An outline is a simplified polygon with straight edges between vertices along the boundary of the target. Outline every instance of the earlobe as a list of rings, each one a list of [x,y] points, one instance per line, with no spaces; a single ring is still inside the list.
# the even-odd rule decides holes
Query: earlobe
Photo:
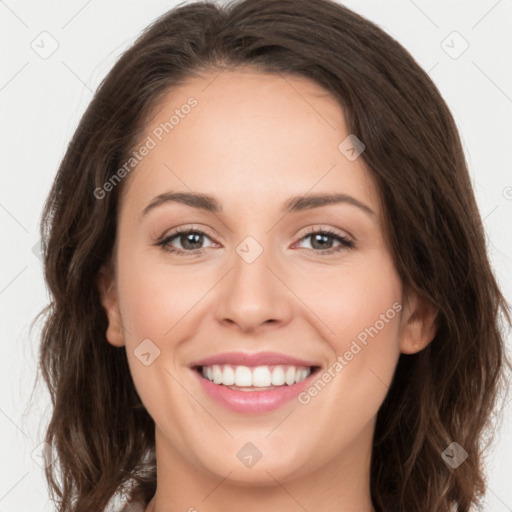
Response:
[[[401,330],[400,351],[405,354],[413,354],[421,351],[434,339],[437,329],[436,323],[437,309],[426,300],[415,294],[408,299],[403,311]]]
[[[97,285],[100,297],[101,303],[107,315],[108,321],[108,326],[105,334],[108,342],[114,346],[119,347],[124,346],[124,340],[122,324],[115,282],[114,272],[110,266],[100,268],[97,278]]]

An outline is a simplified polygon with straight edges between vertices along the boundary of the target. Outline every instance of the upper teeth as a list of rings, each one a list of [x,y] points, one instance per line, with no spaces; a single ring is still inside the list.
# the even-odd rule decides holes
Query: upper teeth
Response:
[[[226,386],[257,387],[280,386],[285,384],[290,385],[297,383],[307,378],[311,372],[311,368],[279,365],[275,366],[261,366],[255,367],[224,365],[214,365],[210,366],[203,366],[201,372],[204,377],[216,384],[221,384]]]

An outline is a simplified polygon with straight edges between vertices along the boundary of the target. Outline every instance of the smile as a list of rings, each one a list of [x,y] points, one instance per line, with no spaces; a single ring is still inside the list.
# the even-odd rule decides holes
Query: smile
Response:
[[[238,413],[261,413],[280,408],[298,396],[298,394],[309,386],[313,377],[320,369],[320,365],[311,362],[280,354],[266,352],[257,354],[237,353],[229,353],[221,354],[195,362],[190,366],[206,395],[218,404]]]
[[[239,389],[243,391],[258,391],[272,389],[285,385],[289,386],[304,380],[311,374],[312,368],[308,367],[286,366],[279,365],[250,367],[246,366],[218,365],[213,365],[209,366],[202,366],[199,370],[202,376],[215,384],[228,386],[232,389]]]

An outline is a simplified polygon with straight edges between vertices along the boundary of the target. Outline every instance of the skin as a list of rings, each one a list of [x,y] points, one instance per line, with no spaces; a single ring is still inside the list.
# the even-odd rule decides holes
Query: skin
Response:
[[[337,147],[349,135],[341,106],[322,87],[306,79],[238,69],[194,77],[163,98],[151,114],[141,141],[193,95],[199,104],[149,152],[126,179],[119,210],[113,270],[103,269],[99,280],[102,299],[109,321],[106,337],[113,346],[125,347],[136,389],[156,425],[157,491],[146,512],[194,511],[253,512],[276,510],[287,512],[373,511],[369,487],[372,440],[376,416],[389,388],[400,353],[420,352],[434,337],[434,310],[416,295],[406,297],[383,234],[383,213],[377,189],[361,157],[350,162]],[[195,360],[228,351],[256,352],[275,351],[318,362],[325,369],[348,350],[358,334],[378,320],[396,302],[403,307],[306,406],[295,399],[275,411],[258,414],[235,413],[210,400],[188,366]],[[373,210],[374,215],[345,202],[282,215],[281,206],[290,196],[338,192],[352,196]],[[141,219],[141,212],[157,195],[170,190],[211,194],[222,204],[223,212],[213,213],[172,201],[157,207]],[[155,243],[177,227],[192,228],[206,232],[199,255],[169,253]],[[355,242],[354,248],[345,248],[332,237],[319,246],[308,232],[312,228],[333,230]],[[264,250],[250,265],[235,250],[248,235],[252,236]],[[161,354],[147,367],[133,353],[143,339],[151,339]],[[263,454],[260,460],[249,469],[235,455],[249,441]],[[187,239],[176,237],[171,246],[186,251]],[[321,253],[328,248],[339,250],[327,256]]]

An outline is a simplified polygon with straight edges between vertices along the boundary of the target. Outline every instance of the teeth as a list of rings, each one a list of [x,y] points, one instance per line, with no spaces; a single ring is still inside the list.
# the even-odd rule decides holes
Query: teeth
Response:
[[[235,372],[235,385],[238,386],[248,387],[252,386],[252,372],[248,367],[244,366],[237,366]],[[227,368],[225,368],[225,371],[229,369]]]
[[[272,374],[272,385],[282,386],[285,382],[285,374],[282,366],[276,366],[273,371]]]
[[[289,367],[286,372],[285,379],[285,381],[287,385],[291,385],[295,383],[295,381],[296,369],[293,367]]]
[[[304,370],[302,369],[301,369],[297,371],[295,375],[295,383],[300,382],[300,381],[305,379],[307,375],[304,374]]]
[[[260,366],[255,368],[252,373],[252,380],[253,386],[258,387],[266,387],[271,385],[271,372],[269,368],[264,366]]]
[[[256,387],[261,388],[275,386],[292,385],[305,379],[311,374],[311,368],[279,365],[275,366],[261,366],[255,367],[224,365],[213,365],[211,366],[203,366],[201,372],[202,376],[216,384],[228,386],[247,387]]]
[[[222,371],[218,365],[214,365],[213,367],[207,367],[207,376],[211,381],[212,379],[215,384],[220,384],[223,380],[223,376]],[[208,370],[210,370],[211,368],[212,377],[208,374]]]

